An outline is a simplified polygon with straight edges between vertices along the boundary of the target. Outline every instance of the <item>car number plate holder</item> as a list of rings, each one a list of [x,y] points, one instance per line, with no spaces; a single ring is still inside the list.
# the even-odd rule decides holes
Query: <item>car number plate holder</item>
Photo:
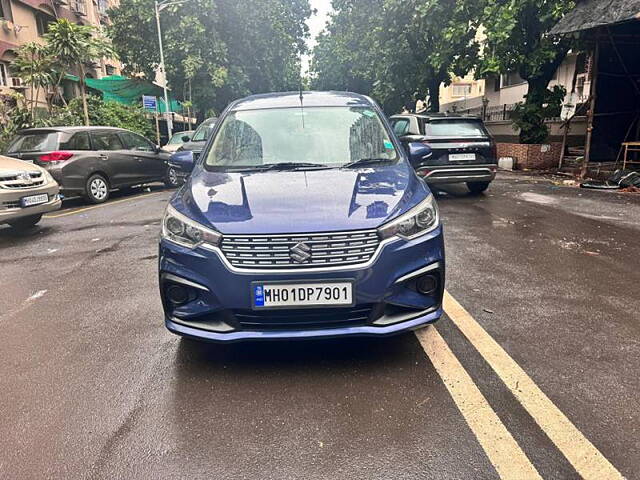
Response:
[[[464,153],[460,154],[449,154],[449,160],[452,161],[472,161],[476,160],[476,154],[474,153]]]
[[[41,194],[22,197],[20,203],[23,208],[43,204],[49,202],[48,194],[44,193],[46,194]]]
[[[268,281],[262,282],[252,282],[251,289],[252,307],[257,310],[271,309],[329,307],[349,307],[354,305],[354,295],[353,280],[331,280],[329,281],[321,281],[299,282],[294,281],[272,282]]]

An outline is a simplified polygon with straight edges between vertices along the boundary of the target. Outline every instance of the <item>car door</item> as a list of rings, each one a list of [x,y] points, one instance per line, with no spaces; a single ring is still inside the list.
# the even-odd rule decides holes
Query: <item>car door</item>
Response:
[[[153,144],[145,138],[133,132],[124,131],[119,134],[126,146],[129,155],[133,157],[139,168],[142,182],[163,181],[166,175],[168,155],[164,153]]]
[[[117,130],[97,130],[91,132],[91,138],[93,147],[97,152],[100,163],[103,167],[98,166],[99,169],[108,173],[109,177],[110,186],[117,188],[135,184],[140,174],[138,171],[139,166],[133,157],[129,155]]]

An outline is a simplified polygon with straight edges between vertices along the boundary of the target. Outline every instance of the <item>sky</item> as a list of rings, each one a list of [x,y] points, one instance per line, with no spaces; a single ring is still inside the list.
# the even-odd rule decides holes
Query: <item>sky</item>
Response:
[[[310,31],[310,38],[306,41],[310,51],[316,43],[316,38],[323,29],[328,18],[328,15],[331,10],[331,0],[310,0],[310,4],[313,9],[317,10],[316,14],[311,16],[306,22]],[[308,55],[302,57],[302,71],[304,76],[308,72],[310,59]]]

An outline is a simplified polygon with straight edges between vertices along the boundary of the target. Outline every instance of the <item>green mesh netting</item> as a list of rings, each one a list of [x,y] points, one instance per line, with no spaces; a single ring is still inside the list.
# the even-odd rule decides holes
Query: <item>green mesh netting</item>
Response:
[[[159,112],[165,112],[166,111],[162,88],[143,80],[129,78],[117,75],[113,75],[98,79],[86,78],[86,85],[90,88],[100,91],[105,101],[113,101],[125,104],[130,105],[140,102],[143,95],[147,95],[156,96],[158,100]],[[176,100],[170,97],[170,111],[181,113],[183,110],[182,105]],[[67,74],[65,78],[72,81],[78,82],[79,78],[73,75]]]

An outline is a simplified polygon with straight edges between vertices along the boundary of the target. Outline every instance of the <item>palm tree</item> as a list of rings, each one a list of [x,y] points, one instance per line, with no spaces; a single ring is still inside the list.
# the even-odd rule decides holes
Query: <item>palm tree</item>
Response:
[[[49,31],[44,35],[49,52],[54,56],[62,69],[74,70],[78,72],[85,125],[89,126],[89,119],[86,92],[86,71],[87,65],[99,60],[104,57],[115,57],[115,53],[110,42],[104,37],[92,26],[75,24],[66,19],[58,19],[57,21],[49,25]]]
[[[18,49],[16,59],[12,62],[11,67],[12,74],[20,78],[23,82],[31,87],[30,92],[29,109],[32,122],[35,121],[35,115],[39,94],[41,89],[47,90],[51,86],[55,85],[55,80],[53,71],[54,61],[46,46],[33,42],[25,44]]]

